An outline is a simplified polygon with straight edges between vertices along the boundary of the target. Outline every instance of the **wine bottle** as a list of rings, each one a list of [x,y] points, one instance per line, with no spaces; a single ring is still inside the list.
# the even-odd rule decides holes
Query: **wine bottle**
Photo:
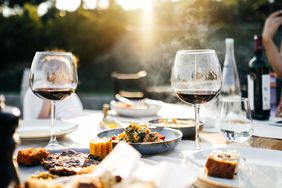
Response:
[[[9,107],[5,105],[5,99],[3,95],[0,95],[0,149],[0,153],[1,157],[0,158],[0,187],[10,188],[15,187],[20,187],[19,172],[18,166],[16,160],[14,160],[13,155],[15,148],[19,142],[18,138],[19,137],[15,135],[15,131],[18,126],[19,119],[20,115],[20,110],[14,107]]]
[[[223,69],[223,83],[222,88],[220,94],[220,98],[229,97],[241,97],[240,81],[239,78],[236,63],[234,53],[234,39],[230,38],[226,38],[225,41],[226,48],[224,64]]]
[[[264,60],[262,56],[263,56],[263,52],[262,37],[260,36],[255,36],[254,38],[255,42],[255,46],[254,57],[249,61],[249,65],[248,84],[248,97],[250,102],[250,106],[252,114],[253,119],[262,120],[268,120],[270,116],[270,77],[269,72],[270,72],[268,64]]]

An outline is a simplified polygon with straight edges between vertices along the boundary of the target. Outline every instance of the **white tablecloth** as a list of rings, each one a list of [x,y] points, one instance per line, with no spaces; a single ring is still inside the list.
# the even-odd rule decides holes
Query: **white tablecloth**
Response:
[[[81,116],[72,119],[64,120],[78,124],[78,129],[60,140],[60,142],[69,147],[74,148],[88,148],[89,142],[91,139],[95,138],[98,132],[102,130],[99,126],[100,121],[102,120],[103,116],[101,111],[85,110]],[[145,159],[158,162],[164,161],[169,162],[176,164],[181,165],[184,157],[194,152],[193,148],[194,146],[194,141],[182,140],[180,144],[173,151],[166,153],[158,155],[152,156],[146,156]],[[193,118],[194,115],[193,108],[182,105],[164,104],[164,105],[160,112],[158,117],[165,117],[170,118],[174,117],[181,118]],[[270,126],[269,121],[263,122],[258,121],[254,121],[255,135],[259,136],[277,138],[282,138],[282,128],[275,126]],[[212,128],[215,120],[215,116],[207,109],[203,108],[201,112],[201,119],[205,120],[206,124],[205,130],[217,130]],[[128,123],[131,121],[144,122],[157,117],[132,118],[128,118],[116,116],[113,112],[108,118],[111,119],[116,119],[123,123]],[[43,146],[47,144],[47,142],[32,142],[30,143],[22,143],[16,150],[29,147],[36,147]],[[201,145],[203,149],[207,149],[218,146],[207,142],[202,141]],[[24,179],[30,175],[29,172],[25,171],[24,174],[21,174],[21,178]],[[273,121],[278,119],[272,119]]]

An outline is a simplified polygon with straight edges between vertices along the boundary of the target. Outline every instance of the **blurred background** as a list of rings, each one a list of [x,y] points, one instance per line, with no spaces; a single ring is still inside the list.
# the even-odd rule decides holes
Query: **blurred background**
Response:
[[[30,67],[34,55],[36,51],[60,49],[71,52],[79,58],[78,67],[79,84],[77,92],[82,99],[86,108],[98,108],[101,104],[92,105],[86,101],[94,98],[107,100],[113,97],[114,89],[112,72],[125,73],[135,73],[142,70],[146,71],[146,90],[149,96],[159,98],[155,93],[160,91],[169,93],[169,84],[170,74],[176,51],[182,49],[208,48],[215,49],[222,65],[224,59],[225,51],[224,39],[228,37],[235,38],[235,56],[243,92],[245,96],[246,89],[248,62],[253,56],[254,47],[253,36],[257,34],[261,34],[264,21],[271,12],[282,8],[282,1],[278,0],[28,0],[0,0],[0,11],[0,92],[6,95],[15,105],[20,106],[20,98],[23,82],[24,69]],[[281,35],[281,30],[275,39],[280,47]]]

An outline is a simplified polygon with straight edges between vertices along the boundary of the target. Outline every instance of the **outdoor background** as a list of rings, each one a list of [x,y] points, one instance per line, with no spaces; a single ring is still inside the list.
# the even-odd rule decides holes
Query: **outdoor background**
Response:
[[[264,0],[56,0],[29,0],[1,0],[0,15],[0,92],[6,94],[19,94],[21,89],[22,76],[24,68],[29,68],[36,51],[62,49],[74,53],[79,59],[78,69],[79,83],[77,92],[80,96],[89,95],[104,95],[111,96],[113,92],[113,86],[111,75],[112,71],[125,72],[136,72],[140,70],[146,70],[148,74],[148,87],[169,85],[170,73],[176,51],[180,49],[210,48],[216,50],[221,63],[223,63],[225,51],[224,38],[233,37],[235,41],[235,56],[243,91],[246,89],[246,77],[249,61],[253,55],[254,44],[253,39],[254,34],[261,34],[264,21],[271,12],[282,8],[282,0]],[[281,31],[279,31],[276,39],[278,47],[280,45]]]

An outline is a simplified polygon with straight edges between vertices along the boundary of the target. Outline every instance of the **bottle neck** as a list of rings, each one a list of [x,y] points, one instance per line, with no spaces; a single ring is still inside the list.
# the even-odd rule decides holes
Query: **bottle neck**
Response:
[[[254,55],[255,53],[255,57],[258,59],[261,59],[262,57],[263,52],[262,49],[258,49],[260,50],[255,50]]]
[[[226,50],[224,64],[226,66],[232,62],[235,62],[234,49],[234,44],[233,42],[230,42],[226,43]]]
[[[223,71],[223,84],[221,92],[221,96],[227,97],[236,96],[241,96],[241,92],[240,85],[239,77],[236,64],[234,52],[234,44],[233,39],[226,39],[225,42],[226,47],[224,64]]]
[[[261,59],[263,52],[262,37],[260,36],[255,36],[255,53],[254,51],[255,56],[257,59]]]

